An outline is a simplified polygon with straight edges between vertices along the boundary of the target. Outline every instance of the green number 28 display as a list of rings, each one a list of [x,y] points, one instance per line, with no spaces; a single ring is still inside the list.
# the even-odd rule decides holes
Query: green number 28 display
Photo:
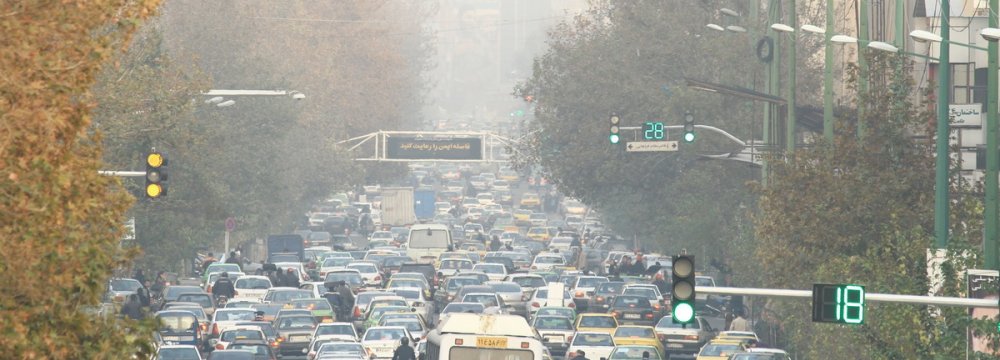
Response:
[[[865,300],[865,290],[863,286],[846,284],[814,284],[813,291],[813,322],[819,322],[849,324],[864,324]]]
[[[644,126],[644,130],[643,134],[644,136],[644,140],[664,140],[665,136],[664,126],[662,122],[646,122]]]

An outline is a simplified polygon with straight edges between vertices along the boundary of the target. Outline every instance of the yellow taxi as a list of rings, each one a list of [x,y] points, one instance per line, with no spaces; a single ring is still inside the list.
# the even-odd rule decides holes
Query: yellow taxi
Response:
[[[601,332],[613,335],[618,325],[617,319],[610,314],[594,313],[585,313],[578,316],[574,326],[576,331],[593,332]]]
[[[745,351],[742,341],[733,339],[716,339],[703,346],[697,355],[695,360],[724,360],[729,359],[730,355],[740,352]]]
[[[468,252],[464,251],[454,251],[450,252],[445,252],[441,253],[437,259],[434,264],[435,269],[440,269],[441,263],[443,260],[452,259],[464,259],[469,260],[475,262],[476,260]]]
[[[526,235],[531,239],[537,241],[549,241],[552,236],[548,228],[544,227],[530,227]]]
[[[516,171],[512,170],[500,170],[498,178],[504,180],[505,180],[512,183],[519,181],[519,175]]]
[[[534,193],[524,193],[521,198],[520,203],[520,207],[537,207],[541,205],[541,200],[538,194]]]
[[[756,334],[756,333],[748,331],[721,331],[716,337],[717,339],[734,340],[738,340],[746,343],[752,340],[759,341],[759,339]]]
[[[655,347],[662,357],[666,353],[663,343],[652,326],[638,326],[624,325],[616,328],[615,332],[612,334],[615,345],[643,345]]]
[[[525,209],[515,209],[512,215],[515,222],[529,222],[530,220],[530,216],[533,212],[531,210]]]

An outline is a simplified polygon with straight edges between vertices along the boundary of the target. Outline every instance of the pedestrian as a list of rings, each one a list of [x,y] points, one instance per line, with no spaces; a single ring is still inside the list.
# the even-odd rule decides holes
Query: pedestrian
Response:
[[[612,261],[608,268],[608,273],[611,277],[615,278],[619,278],[620,276],[618,261],[616,261],[612,260]]]
[[[752,331],[751,326],[750,328],[749,322],[744,316],[743,311],[738,311],[730,326],[728,330],[733,331]]]
[[[408,345],[408,339],[404,336],[400,341],[400,346],[396,348],[393,354],[392,360],[416,360],[415,352],[414,352],[413,348]]]
[[[140,300],[136,294],[129,294],[127,297],[125,302],[122,307],[121,312],[125,317],[135,320],[139,320],[143,318]]]
[[[575,357],[569,359],[572,360],[588,360],[585,355],[585,351],[581,350],[577,350],[576,353]]]
[[[644,263],[641,254],[637,256],[635,261],[631,267],[630,274],[634,276],[641,276],[645,274],[646,268]]]
[[[351,287],[344,281],[339,281],[337,287],[337,291],[340,296],[342,305],[345,307],[345,313],[350,313],[350,311],[354,306],[355,299]]]
[[[495,235],[494,235],[490,243],[490,251],[498,251],[501,247],[501,242],[499,236]]]
[[[655,285],[661,294],[666,294],[670,288],[666,282],[662,273],[657,272],[654,277],[652,284]]]
[[[507,241],[505,245],[505,250],[509,251],[513,251],[514,250],[512,246],[512,241]]]
[[[134,279],[140,282],[138,283],[144,284],[146,283],[146,279],[143,273],[142,269],[136,269],[133,275],[133,279]]]
[[[230,264],[235,264],[241,268],[242,270],[242,265],[235,251],[231,251],[225,262],[225,263]]]
[[[285,277],[284,282],[284,286],[288,287],[299,288],[300,284],[299,278],[297,274],[293,268],[288,268]]]
[[[162,271],[158,271],[157,275],[151,288],[150,289],[153,294],[159,295],[167,285],[166,277],[166,273]]]

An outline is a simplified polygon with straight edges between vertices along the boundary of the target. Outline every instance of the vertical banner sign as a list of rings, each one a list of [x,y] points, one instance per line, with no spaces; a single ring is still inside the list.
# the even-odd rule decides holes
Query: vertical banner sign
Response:
[[[975,299],[998,299],[998,280],[1000,276],[996,270],[989,270],[969,269],[967,272],[967,297]],[[1000,354],[997,351],[990,348],[990,342],[988,334],[980,334],[977,337],[970,328],[968,332],[969,346],[972,351],[995,355]],[[998,309],[994,308],[970,308],[969,313],[971,317],[978,319],[985,317],[989,319],[995,319],[998,314]]]

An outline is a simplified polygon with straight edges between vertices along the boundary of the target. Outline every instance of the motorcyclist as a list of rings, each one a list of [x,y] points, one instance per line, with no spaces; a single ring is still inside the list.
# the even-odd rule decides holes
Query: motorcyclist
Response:
[[[414,352],[413,348],[408,345],[408,339],[404,336],[400,341],[400,346],[396,348],[393,355],[392,360],[416,360],[415,352]]]
[[[299,278],[294,269],[288,268],[284,277],[283,286],[298,288],[300,284]]]
[[[235,295],[235,289],[233,284],[229,277],[227,272],[223,272],[213,285],[212,290],[213,298],[214,296],[217,300],[224,295],[227,299],[232,299]]]

